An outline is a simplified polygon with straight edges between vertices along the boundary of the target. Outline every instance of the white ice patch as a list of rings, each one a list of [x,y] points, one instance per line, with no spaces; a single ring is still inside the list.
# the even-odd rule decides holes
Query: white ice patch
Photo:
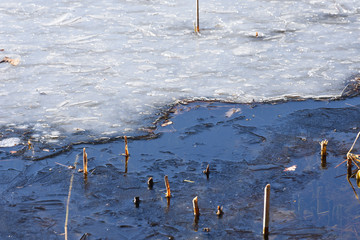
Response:
[[[345,82],[349,77],[360,72],[360,38],[359,17],[360,1],[350,0],[325,1],[300,1],[264,0],[254,1],[210,0],[200,6],[200,35],[194,34],[193,18],[195,10],[193,1],[123,1],[107,0],[89,3],[80,1],[70,5],[67,1],[50,1],[35,0],[16,3],[6,1],[0,5],[0,29],[7,35],[1,46],[0,59],[6,56],[14,56],[22,60],[20,65],[0,64],[0,126],[15,122],[19,125],[34,126],[37,135],[51,139],[62,139],[53,130],[70,133],[89,132],[93,135],[123,134],[129,129],[135,130],[150,125],[164,107],[179,100],[188,99],[215,99],[238,102],[264,101],[283,98],[285,96],[316,97],[324,96],[333,97],[341,94]]]
[[[19,144],[20,143],[20,139],[15,137],[11,138],[7,138],[0,141],[0,147],[13,147]]]

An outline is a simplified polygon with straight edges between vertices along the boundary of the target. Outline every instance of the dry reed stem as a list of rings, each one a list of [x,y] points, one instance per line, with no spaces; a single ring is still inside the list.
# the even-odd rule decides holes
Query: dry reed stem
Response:
[[[124,136],[125,146],[125,156],[129,156],[128,146],[127,137],[128,136]]]
[[[194,215],[197,216],[201,215],[200,214],[198,204],[198,196],[197,196],[193,199],[192,203],[193,202]]]
[[[88,173],[88,169],[87,167],[88,161],[87,154],[85,148],[83,148],[83,172],[85,177]]]
[[[217,208],[217,212],[215,213],[219,216],[222,216],[224,214],[223,209],[223,207],[222,206],[218,206]]]
[[[328,140],[324,139],[326,140],[324,140],[319,143],[321,146],[321,156],[326,156],[327,155],[326,150],[328,142]]]
[[[69,188],[67,201],[66,208],[65,224],[64,226],[65,236],[65,240],[68,240],[68,226],[69,208],[71,195],[73,183],[74,175],[74,171],[73,171],[71,176]],[[77,155],[74,163],[75,169],[78,161],[79,155]]]
[[[171,197],[171,193],[169,184],[168,177],[169,176],[165,175],[164,180],[165,180],[166,192],[166,198],[170,198]]]
[[[28,150],[29,150],[33,149],[33,145],[29,139],[28,141]]]
[[[200,32],[199,27],[199,0],[196,0],[196,21],[195,32],[198,33]]]
[[[141,197],[137,196],[133,198],[135,199],[133,201],[136,207],[139,207],[140,202],[140,198]]]
[[[357,135],[357,136],[354,141],[353,144],[347,154],[348,155],[349,155],[353,148],[356,142],[360,135],[360,131]]]
[[[209,177],[210,172],[209,168],[209,164],[208,163],[206,170],[203,171],[204,175],[205,173],[208,179]]]
[[[153,179],[152,177],[149,177],[147,182],[149,190],[150,189],[152,189],[154,184]]]
[[[264,206],[263,223],[263,235],[267,236],[269,233],[269,218],[270,200],[270,184],[267,184],[264,190]]]
[[[0,63],[7,62],[14,66],[18,65],[20,61],[19,59],[12,59],[8,57],[4,57],[0,62]]]

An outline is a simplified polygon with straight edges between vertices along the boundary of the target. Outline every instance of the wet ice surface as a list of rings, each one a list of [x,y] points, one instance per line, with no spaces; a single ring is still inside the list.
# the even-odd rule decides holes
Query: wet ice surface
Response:
[[[46,138],[55,129],[61,132],[80,134],[88,131],[95,133],[95,137],[121,135],[146,127],[155,119],[154,114],[166,106],[180,99],[206,98],[239,102],[264,101],[291,96],[310,97],[339,96],[347,80],[359,71],[359,1],[351,0],[323,1],[253,1],[209,1],[200,3],[200,21],[201,35],[193,34],[193,24],[195,12],[193,0],[180,1],[86,1],[69,1],[53,2],[37,0],[36,1],[4,2],[0,7],[0,32],[3,38],[0,55],[21,59],[20,64],[15,67],[8,64],[1,64],[0,87],[0,124],[28,125],[40,134],[33,137]],[[255,37],[257,31],[260,37]]]
[[[59,155],[36,161],[26,160],[21,155],[40,154],[39,146],[35,150],[21,149],[20,156],[8,153],[20,147],[1,148],[1,183],[0,235],[16,239],[32,238],[47,239],[63,239],[67,200],[71,178],[74,173],[69,209],[68,231],[70,239],[78,239],[85,233],[90,233],[90,239],[170,239],[174,238],[199,239],[219,239],[260,238],[262,229],[263,188],[267,183],[271,184],[271,208],[270,239],[352,239],[357,238],[359,203],[344,176],[338,177],[346,172],[344,165],[334,168],[342,161],[360,128],[358,118],[360,111],[359,98],[337,101],[318,101],[292,102],[275,104],[234,104],[199,102],[174,107],[168,117],[172,124],[162,127],[160,121],[155,132],[159,136],[154,139],[129,140],[130,159],[125,173],[124,144],[123,139],[101,144],[84,144],[69,146],[68,150]],[[88,154],[90,175],[85,183],[82,174],[66,167],[77,163],[77,168],[81,168],[81,153],[84,146]],[[322,168],[320,162],[320,140],[329,139],[327,166]],[[192,198],[199,196],[200,217],[198,223],[193,221]],[[168,204],[165,197],[164,175],[168,175],[173,196]],[[219,219],[215,213],[218,205],[223,205],[225,214]],[[155,184],[153,189],[149,190],[146,183],[149,176],[154,178]],[[210,176],[208,180],[202,172],[210,163]],[[132,201],[138,195],[142,201],[137,209]],[[284,172],[284,168],[297,165],[296,171]],[[357,153],[360,148],[356,146],[352,152]],[[203,228],[210,228],[210,232],[204,232]]]

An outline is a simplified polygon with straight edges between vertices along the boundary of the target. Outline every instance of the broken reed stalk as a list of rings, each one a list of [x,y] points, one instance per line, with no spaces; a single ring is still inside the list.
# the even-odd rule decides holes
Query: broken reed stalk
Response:
[[[20,61],[19,59],[12,59],[8,57],[4,57],[0,62],[0,63],[7,62],[14,66],[18,65]]]
[[[327,155],[326,151],[327,143],[328,145],[328,140],[324,139],[326,140],[324,140],[320,142],[321,148],[321,156],[326,156]]]
[[[216,211],[217,216],[221,217],[224,213],[223,211],[223,207],[222,206],[218,206],[217,209],[217,213]]]
[[[321,148],[321,165],[322,167],[326,167],[326,158],[327,154],[326,150],[328,142],[328,140],[324,139],[326,140],[324,140],[320,142]]]
[[[204,175],[205,173],[208,179],[209,177],[209,172],[210,174],[209,165],[208,163],[206,170],[203,171]]]
[[[129,156],[128,146],[127,137],[128,136],[124,136],[125,146],[125,156]]]
[[[197,33],[201,32],[199,30],[199,0],[196,0],[196,21],[195,32]]]
[[[198,196],[197,196],[193,199],[192,203],[193,201],[193,205],[194,213],[195,217],[201,216],[200,215],[198,204]]]
[[[141,197],[137,196],[133,198],[135,199],[133,201],[136,207],[138,208],[140,203],[140,198]]]
[[[84,176],[87,176],[88,172],[88,168],[87,167],[88,161],[87,154],[85,148],[83,148],[83,170]]]
[[[33,145],[29,139],[28,141],[28,150],[29,150],[33,149]]]
[[[171,193],[169,184],[168,177],[169,176],[165,175],[164,180],[165,180],[166,192],[166,198],[170,198],[171,197]]]
[[[150,189],[152,189],[154,184],[153,179],[152,177],[149,177],[147,182],[149,190]]]
[[[270,199],[270,184],[267,184],[264,190],[264,206],[263,223],[263,235],[266,236],[269,234],[269,217]]]

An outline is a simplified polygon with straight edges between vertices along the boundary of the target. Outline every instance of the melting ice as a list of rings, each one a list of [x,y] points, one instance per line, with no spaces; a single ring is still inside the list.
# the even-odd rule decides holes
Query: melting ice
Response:
[[[278,0],[200,1],[200,35],[194,34],[195,1],[191,0],[179,1],[170,0],[164,1],[155,0],[53,1],[32,0],[16,2],[12,1],[3,2],[0,6],[0,30],[1,36],[0,57],[20,58],[20,65],[0,64],[0,126],[27,124],[45,136],[56,138],[59,134],[52,134],[54,129],[72,133],[88,131],[98,136],[120,134],[146,126],[156,118],[155,114],[162,108],[179,100],[196,98],[215,99],[238,102],[264,101],[292,96],[308,97],[339,96],[347,80],[359,72],[360,62],[359,46],[360,36],[360,2],[353,0],[340,0],[326,1],[318,0],[282,1]]]

